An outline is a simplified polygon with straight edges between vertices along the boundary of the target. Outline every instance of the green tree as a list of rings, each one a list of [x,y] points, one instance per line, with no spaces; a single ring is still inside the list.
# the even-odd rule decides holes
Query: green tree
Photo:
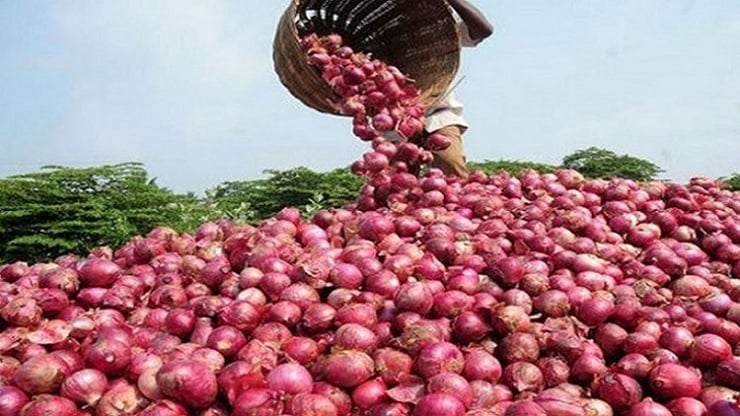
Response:
[[[593,147],[577,151],[567,156],[563,159],[562,167],[573,169],[577,170],[586,177],[597,178],[604,178],[619,177],[626,178],[638,181],[645,181],[655,179],[656,175],[664,171],[660,167],[652,162],[629,155],[619,155],[612,151]]]
[[[135,234],[144,233],[159,225],[177,226],[180,220],[178,197],[168,190],[160,187],[149,177],[141,164],[135,162],[115,165],[87,168],[67,168],[59,166],[44,167],[38,172],[8,177],[0,180],[0,261],[23,260],[49,260],[61,254],[71,252],[83,254],[91,248],[102,245],[118,246]]]
[[[271,217],[285,207],[294,207],[300,209],[303,215],[310,216],[321,208],[339,207],[356,198],[363,180],[345,168],[324,172],[315,172],[305,167],[299,167],[287,170],[269,170],[265,172],[270,176],[258,180],[226,182],[207,192],[207,202],[225,212],[240,211],[245,221],[256,221]]]
[[[722,178],[723,182],[727,185],[730,190],[736,191],[740,191],[740,173],[736,173],[728,177]]]
[[[488,174],[496,173],[502,170],[509,172],[513,175],[517,175],[524,170],[532,169],[541,173],[553,173],[558,167],[552,165],[534,162],[501,159],[496,161],[486,160],[482,162],[469,162],[468,165],[469,169],[474,170],[480,170]]]

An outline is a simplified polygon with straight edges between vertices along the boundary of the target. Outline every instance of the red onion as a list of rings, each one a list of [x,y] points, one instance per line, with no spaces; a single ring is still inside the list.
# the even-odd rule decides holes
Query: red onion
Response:
[[[397,308],[401,311],[410,311],[425,314],[429,312],[433,305],[433,294],[425,284],[419,282],[403,284],[399,289],[394,299]]]
[[[707,409],[705,405],[700,401],[694,398],[687,397],[683,397],[671,401],[666,404],[666,406],[671,413],[675,416],[701,416],[706,415]]]
[[[453,344],[446,342],[434,342],[421,349],[417,358],[415,365],[418,374],[427,379],[443,371],[447,371],[460,374],[463,370],[465,361],[462,352]]]
[[[337,408],[331,400],[321,395],[313,394],[301,393],[291,399],[290,404],[291,414],[294,416],[338,416],[339,414]]]
[[[660,345],[676,354],[680,358],[687,358],[694,343],[694,338],[691,331],[683,327],[674,326],[668,328],[663,331],[659,339]]]
[[[25,416],[47,416],[51,414],[57,416],[76,416],[78,413],[75,403],[65,397],[43,394],[35,397],[23,407],[19,414]]]
[[[141,416],[184,416],[188,415],[187,409],[183,406],[175,402],[168,400],[159,400],[143,409],[139,414]]]
[[[137,414],[143,409],[146,404],[146,400],[135,387],[124,382],[112,383],[111,387],[100,399],[96,407],[96,414],[104,416],[114,416],[126,414]]]
[[[252,363],[245,361],[234,361],[224,367],[219,373],[217,378],[220,391],[224,394],[229,403],[233,404],[239,395],[246,390],[252,388],[259,388],[266,387],[266,380],[259,363]]]
[[[537,366],[528,362],[514,362],[505,368],[503,372],[503,379],[505,383],[516,391],[520,392],[531,391],[537,391],[541,389],[544,384],[544,376]]]
[[[29,395],[33,395],[56,392],[69,372],[68,366],[59,358],[52,355],[43,355],[31,358],[24,362],[15,372],[13,379],[13,384],[21,389]]]
[[[647,398],[643,400],[639,403],[633,406],[629,409],[628,416],[673,416],[670,410],[666,407]]]
[[[555,318],[566,316],[570,310],[571,305],[568,296],[563,291],[557,290],[548,290],[537,296],[534,300],[534,308],[538,311]]]
[[[344,390],[325,382],[318,382],[314,384],[313,394],[318,394],[327,398],[336,406],[338,415],[348,414],[350,412],[352,405],[352,401],[349,395]]]
[[[357,386],[352,393],[352,402],[361,409],[369,409],[388,400],[386,393],[386,385],[380,380],[375,379],[367,381]]]
[[[61,386],[61,395],[74,401],[77,403],[94,406],[108,388],[108,380],[103,372],[93,369],[83,369],[72,374],[64,380]]]
[[[294,395],[301,393],[308,393],[312,391],[313,385],[313,378],[306,368],[296,363],[289,363],[276,366],[267,376],[268,385],[272,390]]]
[[[465,362],[462,374],[467,380],[483,380],[492,383],[496,383],[500,378],[502,374],[502,367],[498,360],[493,355],[482,349],[476,348],[469,351],[465,354]]]
[[[12,386],[0,386],[0,416],[9,416],[20,415],[23,408],[29,401],[29,397],[21,390]]]
[[[306,330],[313,333],[325,332],[331,325],[337,313],[337,311],[332,307],[326,304],[319,303],[309,306],[305,311],[301,322]]]
[[[233,405],[233,416],[272,415],[281,415],[282,404],[278,398],[277,393],[268,389],[259,388],[249,389],[238,396]]]
[[[509,333],[525,330],[529,327],[531,323],[529,317],[524,310],[524,309],[518,306],[510,306],[508,305],[496,307],[492,312],[491,323],[495,332],[501,335],[505,335]]]
[[[453,333],[456,338],[463,342],[468,342],[479,341],[491,332],[491,327],[480,314],[470,311],[460,313],[452,322],[453,329]]]
[[[708,416],[736,416],[740,415],[740,406],[736,403],[728,401],[718,401],[708,408]]]
[[[510,363],[520,361],[534,362],[539,358],[540,350],[537,340],[533,335],[521,332],[516,332],[505,337],[499,346],[499,354],[504,361]]]
[[[473,392],[471,387],[467,380],[461,376],[454,373],[446,372],[442,372],[429,379],[426,388],[428,394],[440,393],[449,394],[455,397],[463,403],[467,409],[471,404],[473,399]]]
[[[653,367],[653,363],[648,358],[641,354],[637,353],[631,353],[623,356],[616,364],[615,368],[618,372],[639,380],[647,377]]]
[[[673,363],[659,364],[650,372],[649,379],[649,384],[652,391],[659,397],[665,399],[673,399],[683,397],[691,397],[698,396],[701,390],[701,374],[697,371],[681,365]]]
[[[94,287],[108,287],[114,283],[123,272],[117,264],[109,260],[98,258],[92,258],[87,260],[79,270],[79,279],[84,285]]]
[[[372,374],[375,368],[374,363],[371,357],[364,353],[350,350],[335,353],[329,356],[323,366],[323,374],[327,381],[337,386],[344,387],[354,387],[367,380]]]
[[[184,403],[193,408],[205,408],[212,404],[216,398],[218,391],[217,380],[215,375],[207,365],[198,361],[176,360],[174,361],[166,362],[160,369],[157,374],[157,380],[162,392],[167,396]]]
[[[696,337],[690,351],[691,358],[690,359],[693,364],[700,367],[710,367],[714,366],[721,361],[732,357],[732,347],[725,340],[718,336],[713,334],[703,334]]]
[[[115,338],[109,337],[100,337],[97,341],[88,348],[85,353],[85,362],[90,367],[112,375],[120,374],[127,367],[131,360],[131,352],[130,345]]]
[[[465,406],[460,400],[449,394],[436,393],[426,395],[421,399],[414,409],[413,416],[463,416],[465,413]]]
[[[302,337],[293,337],[287,341],[283,346],[283,349],[286,355],[300,364],[305,365],[317,359],[321,353],[318,344],[313,339]]]
[[[375,362],[376,371],[385,383],[389,385],[394,385],[399,383],[411,373],[413,365],[413,360],[408,354],[389,348],[383,348],[375,351],[373,358]]]
[[[609,373],[594,382],[593,393],[596,397],[605,401],[617,411],[625,410],[638,403],[642,398],[642,389],[637,381],[630,377],[622,374]]]
[[[718,382],[731,388],[736,389],[740,389],[740,358],[734,356],[734,358],[722,361],[716,366],[715,374]]]
[[[377,336],[370,330],[360,325],[351,323],[340,326],[335,333],[334,345],[340,349],[355,350],[371,353],[377,346],[378,342]]]
[[[532,400],[522,400],[511,403],[507,408],[503,416],[547,416],[548,414],[544,409]]]

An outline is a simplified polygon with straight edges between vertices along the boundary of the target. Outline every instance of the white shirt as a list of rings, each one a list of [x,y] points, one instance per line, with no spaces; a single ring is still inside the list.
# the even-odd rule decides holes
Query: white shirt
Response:
[[[468,125],[463,115],[463,104],[455,98],[454,92],[451,88],[442,99],[427,109],[425,116],[425,131],[432,132],[451,125],[460,125],[467,128]],[[461,47],[473,47],[476,45],[471,38],[467,26],[457,14],[453,13],[457,26]],[[455,81],[450,85],[455,86]]]

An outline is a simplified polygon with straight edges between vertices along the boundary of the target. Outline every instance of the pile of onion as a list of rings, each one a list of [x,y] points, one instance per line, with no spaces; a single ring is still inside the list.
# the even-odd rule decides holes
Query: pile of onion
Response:
[[[367,179],[359,197],[340,209],[321,210],[309,219],[290,206],[258,224],[241,224],[225,219],[203,224],[191,235],[161,226],[116,248],[97,247],[84,256],[71,254],[34,265],[21,261],[0,266],[0,415],[209,415],[375,416],[650,415],[736,415],[740,396],[740,193],[726,190],[721,182],[696,177],[687,184],[588,179],[574,171],[472,174],[466,179],[447,177],[434,168],[420,173],[444,140],[422,135],[423,111],[412,83],[396,69],[343,46],[339,36],[307,37],[302,41],[309,59],[342,98],[342,111],[353,116],[355,133],[374,146],[353,168]],[[379,135],[394,130],[407,140],[392,143]]]

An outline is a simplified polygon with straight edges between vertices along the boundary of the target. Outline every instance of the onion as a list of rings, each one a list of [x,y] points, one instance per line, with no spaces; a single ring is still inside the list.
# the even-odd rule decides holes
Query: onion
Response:
[[[42,355],[40,356],[31,358],[24,362],[15,372],[13,379],[13,384],[21,389],[28,395],[33,395],[56,392],[62,383],[69,370],[67,366],[61,359],[51,355]]]
[[[537,391],[541,389],[544,384],[544,376],[537,366],[528,362],[514,362],[506,367],[503,372],[503,379],[505,383],[516,391],[520,392],[531,391]]]
[[[732,348],[729,343],[719,336],[712,334],[703,334],[696,337],[690,351],[690,360],[692,364],[702,368],[708,368],[716,366],[721,361],[732,358]]]
[[[161,389],[162,393],[169,397],[180,401],[193,408],[204,408],[210,406],[214,401],[218,392],[217,380],[215,375],[207,365],[197,361],[189,360],[176,360],[174,361],[166,362],[159,370],[157,374],[157,382]]]
[[[291,399],[290,404],[291,414],[294,416],[338,416],[339,414],[337,408],[331,400],[321,395],[313,394],[301,393]]]
[[[389,385],[396,385],[406,378],[412,370],[413,366],[413,359],[407,354],[400,351],[388,348],[383,348],[375,351],[373,358],[375,362],[376,370],[383,381]]]
[[[452,324],[453,328],[453,333],[456,338],[463,342],[468,342],[479,341],[488,335],[491,331],[491,326],[485,321],[483,316],[475,312],[469,311],[461,313],[455,317]]]
[[[521,332],[516,332],[505,337],[499,346],[499,353],[504,361],[510,363],[520,361],[534,362],[539,358],[540,350],[537,340],[533,335]]]
[[[342,351],[330,355],[323,366],[323,374],[327,381],[337,386],[344,387],[354,387],[370,378],[374,370],[374,363],[371,357],[364,353],[356,351]]]
[[[61,395],[74,401],[77,403],[94,406],[108,388],[108,380],[103,372],[93,369],[83,369],[72,374],[64,380],[61,386]]]
[[[233,405],[233,416],[270,415],[277,415],[281,414],[282,405],[277,397],[277,393],[268,389],[260,388],[246,390],[238,396]]]
[[[46,416],[50,415],[61,416],[77,416],[77,409],[73,401],[63,397],[43,394],[35,397],[23,407],[19,414],[25,416]]]
[[[451,395],[442,393],[424,395],[414,409],[413,416],[463,416],[465,413],[465,406],[460,400]]]
[[[673,416],[670,410],[664,406],[651,400],[648,398],[643,400],[639,403],[633,406],[629,409],[628,416]]]
[[[295,363],[288,363],[276,366],[267,376],[267,381],[268,385],[272,390],[293,395],[301,393],[311,393],[313,386],[313,379],[310,373],[302,365]]]
[[[618,372],[639,380],[647,377],[653,367],[653,363],[648,358],[641,354],[637,353],[630,353],[622,357],[616,364],[615,368]]]
[[[718,382],[731,388],[736,389],[740,389],[740,358],[734,356],[734,358],[722,361],[716,366],[715,374]]]
[[[184,416],[188,415],[187,409],[183,406],[175,402],[168,400],[160,400],[151,404],[142,410],[138,415],[145,416]]]
[[[0,415],[7,416],[20,415],[22,409],[29,401],[28,396],[21,390],[12,386],[0,386]]]
[[[380,380],[375,379],[367,381],[357,386],[352,393],[352,402],[361,409],[369,409],[388,400],[386,393],[386,385]]]
[[[334,344],[336,348],[351,350],[356,350],[368,353],[371,353],[377,347],[378,341],[377,336],[369,329],[357,324],[349,323],[339,327],[335,334]]]
[[[92,258],[87,260],[79,270],[79,280],[85,285],[92,287],[109,287],[115,282],[122,273],[121,268],[115,263],[109,260],[98,258]]]
[[[137,414],[146,404],[145,399],[135,387],[124,382],[120,382],[111,385],[111,387],[100,399],[96,407],[96,414],[103,416],[112,416],[128,414]]]
[[[691,348],[694,343],[694,338],[691,331],[683,327],[674,326],[664,330],[660,336],[659,341],[660,345],[676,354],[680,358],[687,358],[691,350]]]
[[[463,370],[465,362],[462,352],[453,344],[446,342],[434,342],[421,349],[417,358],[415,365],[418,374],[427,379],[443,371],[447,371],[459,374]]]
[[[675,416],[701,416],[706,414],[707,410],[706,406],[700,401],[694,398],[687,397],[683,397],[671,401],[666,404],[666,406],[671,413]]]
[[[603,377],[595,381],[593,392],[596,397],[606,402],[616,410],[620,411],[625,410],[638,403],[642,398],[643,393],[639,383],[634,379],[628,376],[622,374],[608,373]]]
[[[498,360],[493,355],[482,349],[476,348],[469,351],[465,354],[465,363],[462,373],[465,378],[469,380],[481,380],[493,383],[497,383],[502,374],[502,367]]]
[[[313,394],[318,394],[327,398],[334,404],[337,409],[337,413],[340,415],[347,414],[351,411],[352,403],[350,396],[341,389],[326,382],[318,382],[314,384]]]

